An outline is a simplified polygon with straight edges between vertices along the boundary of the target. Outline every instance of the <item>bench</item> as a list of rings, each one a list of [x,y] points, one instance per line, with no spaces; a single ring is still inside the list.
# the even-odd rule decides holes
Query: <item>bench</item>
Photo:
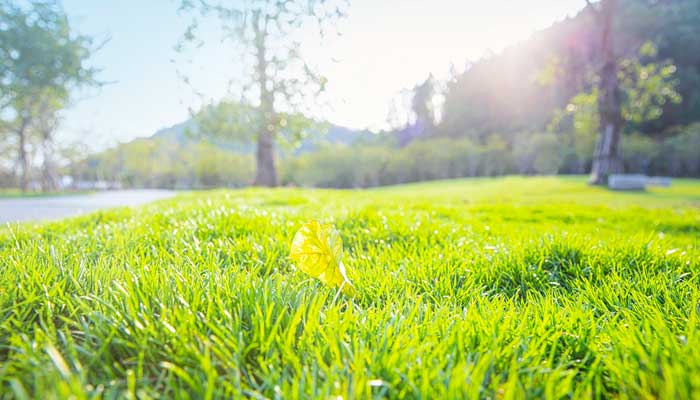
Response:
[[[608,178],[608,187],[613,190],[645,190],[647,182],[647,176],[639,174],[611,174]]]
[[[647,181],[647,185],[654,186],[668,187],[671,186],[671,178],[669,177],[662,177],[657,176],[653,177],[648,177]]]
[[[613,174],[608,177],[608,187],[613,190],[645,190],[647,185],[654,186],[669,187],[671,184],[671,177],[649,177],[639,174]]]

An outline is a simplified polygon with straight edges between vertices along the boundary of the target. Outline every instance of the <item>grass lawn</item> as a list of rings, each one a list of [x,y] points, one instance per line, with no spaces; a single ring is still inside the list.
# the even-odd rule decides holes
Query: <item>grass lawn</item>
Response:
[[[272,398],[386,397],[397,398],[690,398],[700,396],[700,181],[676,180],[671,188],[655,188],[646,193],[615,193],[585,185],[584,178],[509,178],[433,182],[363,191],[283,189],[197,192],[132,210],[119,209],[48,224],[8,226],[0,230],[0,397],[52,398],[131,397],[200,398],[237,397]],[[345,244],[344,263],[358,293],[353,299],[341,295],[296,270],[288,258],[291,239],[302,223],[310,218],[335,223]]]

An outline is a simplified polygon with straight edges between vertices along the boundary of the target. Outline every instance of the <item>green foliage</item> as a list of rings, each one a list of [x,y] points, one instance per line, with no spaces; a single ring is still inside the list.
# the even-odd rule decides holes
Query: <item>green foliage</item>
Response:
[[[92,46],[92,39],[86,36],[75,34],[71,29],[65,14],[58,4],[51,1],[31,1],[26,8],[10,1],[2,0],[0,4],[0,78],[0,108],[13,107],[15,115],[27,112],[28,103],[46,93],[50,93],[52,98],[64,103],[74,88],[98,83],[95,79],[96,70],[85,66],[85,61],[90,57]]]
[[[595,131],[576,130],[559,133],[532,133],[524,132],[517,135],[513,144],[506,143],[496,135],[490,136],[488,144],[479,145],[467,139],[455,139],[437,138],[413,141],[408,146],[398,149],[386,146],[329,146],[316,151],[285,159],[281,165],[283,183],[303,186],[349,188],[369,187],[440,179],[511,174],[585,174],[590,167]],[[677,133],[661,140],[638,134],[625,135],[621,144],[623,162],[626,172],[674,176],[700,176],[700,162],[696,153],[700,142],[700,131],[697,124],[683,129]]]
[[[583,10],[573,18],[569,18],[533,35],[530,39],[508,48],[502,52],[471,63],[448,83],[442,122],[438,130],[444,135],[455,137],[468,137],[476,142],[482,142],[493,132],[498,132],[511,142],[511,137],[523,131],[542,131],[559,110],[565,109],[579,93],[592,93],[600,66],[600,34],[594,15],[588,10]],[[686,125],[700,120],[700,55],[695,51],[697,39],[700,35],[700,0],[675,0],[651,2],[634,0],[619,0],[613,34],[619,58],[631,60],[622,64],[624,93],[631,98],[623,112],[629,123],[628,132],[637,131],[644,134],[655,134],[678,125]]]
[[[229,2],[214,0],[196,1],[182,0],[178,11],[191,15],[191,23],[176,48],[184,54],[192,48],[196,49],[206,44],[201,41],[199,32],[201,23],[220,25],[222,40],[215,45],[234,44],[237,49],[237,60],[243,68],[244,75],[239,77],[240,93],[233,94],[249,106],[240,106],[233,102],[226,102],[206,108],[202,116],[212,129],[203,129],[201,133],[237,133],[236,138],[258,135],[262,132],[276,133],[286,129],[294,133],[301,132],[293,126],[305,122],[293,115],[312,112],[309,105],[325,91],[326,79],[311,65],[304,60],[301,50],[301,43],[299,32],[305,29],[326,33],[345,13],[345,2],[333,0],[266,2],[252,0]],[[290,115],[276,115],[286,112]]]
[[[562,110],[556,110],[553,117],[548,126],[548,131],[557,132],[572,132],[572,141],[576,143],[586,144],[592,140],[594,141],[600,126],[597,109],[598,95],[597,89],[593,89],[590,93],[580,93],[573,97],[567,106]]]
[[[621,89],[625,95],[626,100],[623,104],[622,113],[623,119],[632,123],[632,126],[639,125],[660,118],[667,103],[677,104],[681,102],[681,97],[676,90],[679,82],[676,76],[677,68],[671,61],[667,60],[660,62],[648,62],[644,63],[634,59],[622,60],[620,67],[619,80]],[[640,58],[645,59],[652,59],[656,54],[656,47],[650,42],[646,42],[640,50]]]
[[[43,161],[41,182],[44,190],[55,189],[54,152],[53,135],[59,123],[58,112],[66,107],[74,90],[81,87],[100,85],[96,78],[97,70],[85,65],[93,50],[92,39],[74,32],[71,28],[66,15],[58,2],[34,0],[19,3],[6,0],[0,0],[0,148],[5,140],[16,155],[21,172],[20,184],[24,192],[28,189],[32,164],[30,160],[30,149],[40,148]],[[6,162],[11,158],[0,155],[0,162]]]
[[[627,131],[633,130],[646,123],[660,118],[667,103],[676,104],[682,100],[676,89],[679,82],[675,75],[676,67],[669,61],[658,63],[650,62],[644,63],[638,59],[625,59],[620,64],[620,70],[618,74],[620,89],[624,95],[621,112]],[[591,139],[596,137],[599,128],[598,99],[598,88],[593,88],[588,92],[580,93],[573,97],[564,110],[556,110],[548,127],[549,131],[564,132],[572,136],[571,140],[587,146]],[[639,57],[643,60],[656,54],[656,49],[649,41],[641,47]]]
[[[285,185],[348,188],[369,187],[439,179],[510,174],[535,174],[584,173],[591,161],[592,137],[549,133],[521,133],[512,147],[495,136],[488,145],[477,145],[469,140],[433,139],[415,141],[403,148],[397,149],[385,145],[325,146],[311,152],[286,156],[281,163],[281,183]],[[103,180],[119,182],[128,187],[190,188],[224,186],[243,186],[251,183],[253,171],[253,157],[225,151],[205,143],[176,144],[165,140],[144,140],[127,144],[75,164],[70,172],[82,180]],[[699,135],[697,126],[692,126],[661,141],[637,134],[624,137],[622,148],[625,170],[631,173],[646,173],[659,175],[698,176],[700,171],[695,150]]]
[[[145,188],[204,188],[220,186],[235,187],[248,185],[252,182],[254,164],[252,156],[233,153],[218,148],[205,142],[180,144],[165,140],[153,139],[143,139],[124,144],[73,164],[70,172],[76,179],[89,181],[102,180],[120,183],[128,187]]]
[[[92,40],[88,37],[72,32],[66,16],[60,6],[52,1],[30,1],[26,8],[11,1],[1,0],[0,5],[0,80],[0,105],[4,107],[17,102],[25,102],[45,91],[51,91],[55,97],[66,98],[72,88],[89,84],[96,84],[95,77],[96,70],[85,66],[85,62],[91,54]]]
[[[514,145],[512,149],[498,136],[492,136],[486,145],[478,145],[467,139],[456,140],[441,138],[414,141],[404,148],[396,149],[380,146],[328,147],[313,153],[303,154],[296,158],[287,160],[282,164],[283,182],[306,186],[350,188],[397,184],[401,183],[464,177],[504,175],[508,173],[537,174],[555,174],[563,164],[563,149],[553,134],[521,134],[522,142]]]
[[[302,38],[306,36],[305,32],[316,30],[321,36],[329,29],[335,28],[336,22],[345,15],[345,0],[297,0],[275,1],[239,0],[234,2],[217,0],[181,0],[179,11],[192,15],[192,21],[176,49],[183,51],[190,45],[198,48],[205,44],[199,38],[198,29],[201,19],[218,24],[221,32],[221,41],[216,45],[233,44],[237,51],[236,62],[243,72],[236,78],[240,93],[233,94],[256,110],[252,119],[256,122],[252,129],[238,117],[231,124],[228,113],[225,120],[214,120],[214,127],[236,139],[253,134],[257,140],[255,185],[272,187],[278,184],[274,149],[276,139],[281,138],[287,124],[291,126],[287,133],[294,135],[302,131],[293,126],[301,121],[288,115],[314,115],[316,101],[326,89],[326,79],[302,57]],[[205,129],[202,133],[211,133]]]
[[[388,147],[368,146],[357,147],[339,146],[325,146],[319,150],[283,160],[281,167],[283,184],[291,184],[322,187],[342,187],[347,188],[377,186],[381,184],[380,174],[391,154],[392,150]]]
[[[377,139],[366,144],[344,145],[325,144],[300,153],[283,154],[280,171],[280,182],[284,185],[345,188],[360,188],[441,179],[512,174],[584,174],[590,166],[595,134],[589,127],[595,123],[595,114],[584,111],[594,107],[595,99],[589,95],[579,95],[571,102],[577,112],[562,112],[563,118],[557,128],[560,132],[523,132],[516,135],[513,143],[508,143],[498,135],[489,135],[486,144],[478,144],[468,139],[430,138],[414,141],[402,148],[396,148],[390,142]],[[135,141],[73,163],[67,172],[81,180],[102,180],[118,182],[127,187],[196,188],[221,186],[234,187],[250,185],[253,174],[253,156],[225,150],[208,143],[187,141],[180,143],[165,139],[148,139]],[[696,123],[661,139],[638,134],[625,135],[621,144],[623,163],[627,173],[700,177],[700,164],[696,150],[700,144],[700,130]]]
[[[622,159],[625,171],[645,173],[649,171],[652,163],[660,156],[658,143],[649,137],[638,134],[634,134],[624,137],[622,145]]]
[[[700,173],[700,157],[698,157],[698,150],[700,147],[700,123],[696,123],[685,128],[677,135],[670,137],[663,141],[661,155],[664,157],[658,162],[664,165],[668,174],[684,176],[698,176]]]
[[[627,171],[646,173],[652,173],[658,175],[681,176],[697,176],[700,172],[700,160],[697,149],[700,144],[700,124],[694,124],[680,130],[676,133],[661,140],[655,140],[648,137],[636,134],[625,137],[622,146],[623,161]]]
[[[677,90],[683,101],[677,105],[669,105],[666,109],[663,117],[646,129],[660,130],[670,125],[686,125],[697,121],[700,114],[700,52],[690,50],[695,48],[700,32],[700,0],[677,0],[664,4],[661,11],[648,8],[647,12],[652,13],[657,25],[652,29],[655,34],[654,42],[658,48],[658,60],[672,60],[677,69],[676,75],[679,81]]]
[[[577,178],[502,178],[441,182],[365,191],[337,191],[292,189],[197,192],[137,209],[119,209],[43,225],[14,225],[0,229],[0,392],[9,397],[43,398],[336,398],[694,398],[700,389],[700,313],[699,181],[677,180],[671,188],[656,188],[646,193],[616,193],[592,186]],[[359,294],[333,302],[336,291],[295,271],[288,255],[296,229],[312,217],[333,221],[345,245],[344,262],[354,267],[348,272]]]
[[[556,135],[549,133],[530,134],[525,134],[519,135],[513,148],[513,155],[518,161],[518,172],[522,174],[534,173],[539,174],[557,174],[563,164],[564,158],[562,146]]]
[[[434,105],[434,98],[436,95],[436,83],[434,78],[431,73],[428,78],[420,84],[416,85],[412,91],[411,110],[415,119],[415,122],[423,124],[428,134],[433,134],[430,131],[436,122],[436,111]]]
[[[313,153],[303,154],[295,158],[286,160],[282,163],[283,183],[307,186],[353,188],[461,177],[485,175],[501,175],[511,170],[510,156],[505,143],[497,138],[492,139],[488,145],[476,145],[468,140],[443,139],[416,140],[404,148],[398,149],[383,146],[327,147]]]
[[[231,142],[246,143],[254,142],[260,127],[267,120],[261,116],[261,109],[236,102],[222,101],[205,107],[192,117],[194,127],[188,130],[188,136],[195,139],[219,139]],[[278,133],[278,141],[287,148],[292,148],[298,145],[301,140],[309,136],[311,132],[322,134],[327,128],[327,124],[317,122],[300,114],[279,113],[274,120],[269,122],[276,125],[268,128]]]

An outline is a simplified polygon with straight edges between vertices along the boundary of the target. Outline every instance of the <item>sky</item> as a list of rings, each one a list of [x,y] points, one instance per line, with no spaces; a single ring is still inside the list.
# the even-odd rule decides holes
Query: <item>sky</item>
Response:
[[[324,115],[330,122],[352,128],[380,129],[385,126],[390,103],[403,89],[412,87],[432,73],[438,77],[446,77],[453,64],[459,71],[469,61],[527,39],[531,34],[578,12],[586,3],[582,0],[351,0],[348,15],[338,26],[341,36],[329,38],[321,47],[315,39],[306,49],[305,58],[320,66],[321,72],[327,79],[328,110]],[[107,42],[91,58],[90,65],[101,69],[99,78],[107,84],[98,90],[77,93],[71,107],[65,113],[60,136],[65,143],[77,141],[98,148],[153,134],[157,130],[186,120],[192,107],[197,108],[203,99],[214,102],[228,95],[228,81],[237,81],[236,54],[220,46],[217,35],[209,31],[209,44],[193,55],[185,57],[173,50],[190,20],[177,12],[178,0],[63,0],[63,5],[75,30]],[[192,86],[184,84],[177,71],[185,72],[192,81]]]

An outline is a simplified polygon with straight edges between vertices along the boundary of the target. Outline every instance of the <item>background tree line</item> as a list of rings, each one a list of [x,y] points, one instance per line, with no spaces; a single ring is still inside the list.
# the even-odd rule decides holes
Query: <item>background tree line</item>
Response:
[[[585,174],[590,167],[595,137],[589,137],[587,143],[563,141],[555,134],[550,132],[534,133],[522,133],[519,137],[523,142],[513,147],[496,135],[491,135],[488,143],[477,143],[468,138],[432,138],[416,140],[403,147],[378,139],[372,143],[356,144],[328,144],[300,154],[280,154],[279,172],[280,184],[285,185],[346,188],[358,188],[439,179],[517,174]],[[72,164],[66,172],[83,181],[101,180],[120,183],[127,187],[148,188],[186,188],[237,187],[251,185],[254,180],[255,161],[253,155],[229,151],[205,142],[185,145],[163,139],[141,139]],[[643,134],[633,134],[626,137],[622,149],[622,161],[626,171],[658,175],[700,178],[700,122],[682,128],[660,141]]]
[[[538,33],[529,40],[468,65],[445,82],[439,82],[431,76],[409,91],[408,118],[391,131],[377,134],[369,140],[347,144],[331,143],[305,151],[277,150],[280,160],[280,184],[335,187],[363,187],[433,179],[506,174],[585,174],[593,168],[596,146],[601,130],[601,99],[612,94],[618,97],[615,111],[620,138],[616,167],[629,173],[700,177],[700,96],[700,52],[687,49],[698,49],[697,39],[700,35],[700,0],[672,0],[654,3],[643,0],[605,0],[587,7],[577,15]],[[202,138],[230,138],[232,120],[240,130],[242,116],[252,115],[249,107],[230,103],[222,104],[195,116]],[[243,168],[246,156],[241,155],[238,169],[236,185],[252,183],[249,168]],[[603,83],[602,69],[614,61],[613,76]],[[287,118],[297,120],[295,132],[302,132],[313,124],[303,124],[304,117]],[[442,109],[436,110],[435,96],[443,96]],[[606,51],[603,41],[605,35],[610,42]],[[615,88],[606,88],[612,78]],[[601,19],[613,11],[610,19]],[[612,57],[604,53],[615,50]]]
[[[507,49],[500,54],[474,63],[448,83],[442,122],[432,133],[437,136],[466,137],[478,143],[486,143],[491,135],[498,134],[512,146],[526,143],[528,132],[548,130],[556,134],[559,141],[566,142],[576,138],[574,147],[587,144],[586,134],[597,133],[593,148],[594,156],[587,168],[592,169],[592,181],[603,184],[607,173],[624,171],[620,155],[629,135],[635,134],[649,137],[658,142],[678,132],[680,127],[697,121],[700,116],[700,59],[697,51],[687,52],[698,47],[697,38],[700,33],[700,2],[693,0],[648,1],[644,0],[601,0],[584,8],[576,17],[563,21],[534,35],[530,40]],[[563,110],[569,113],[573,123],[559,124]]]
[[[97,70],[85,65],[91,54],[96,49],[90,37],[77,34],[72,31],[67,17],[57,2],[40,0],[24,2],[0,0],[0,156],[0,180],[9,186],[14,186],[15,181],[23,191],[27,191],[32,183],[37,181],[43,191],[56,190],[58,183],[58,152],[55,134],[60,122],[60,111],[70,103],[72,94],[82,87],[100,85],[96,78]]]
[[[308,107],[325,89],[325,81],[301,56],[297,37],[289,33],[301,28],[300,20],[314,18],[320,29],[344,15],[343,1],[289,2],[286,6],[264,0],[251,0],[233,4],[215,1],[181,2],[181,12],[194,18],[178,47],[184,53],[190,44],[198,47],[198,25],[217,20],[229,39],[243,46],[249,66],[240,99],[207,105],[189,120],[188,141],[162,137],[138,140],[86,157],[67,156],[59,172],[73,176],[76,182],[102,180],[137,187],[198,187],[288,184],[339,187],[363,187],[431,179],[508,174],[584,174],[603,160],[608,164],[603,175],[620,170],[657,175],[700,176],[700,46],[700,0],[604,0],[589,5],[576,15],[535,34],[530,39],[462,67],[455,66],[449,80],[440,81],[431,76],[408,91],[404,121],[394,119],[394,129],[374,134],[358,133],[348,140],[317,140],[326,124],[307,117]],[[57,153],[52,143],[60,109],[69,103],[71,93],[82,86],[98,84],[95,70],[84,66],[93,48],[91,39],[71,33],[65,16],[53,2],[32,2],[24,9],[2,0],[0,35],[2,47],[2,102],[0,179],[19,179],[26,188],[30,174],[55,177]],[[62,61],[35,69],[37,53]],[[600,145],[608,126],[612,126],[615,142],[605,150]],[[43,43],[41,50],[22,48],[23,43]],[[51,179],[41,179],[49,189]]]

